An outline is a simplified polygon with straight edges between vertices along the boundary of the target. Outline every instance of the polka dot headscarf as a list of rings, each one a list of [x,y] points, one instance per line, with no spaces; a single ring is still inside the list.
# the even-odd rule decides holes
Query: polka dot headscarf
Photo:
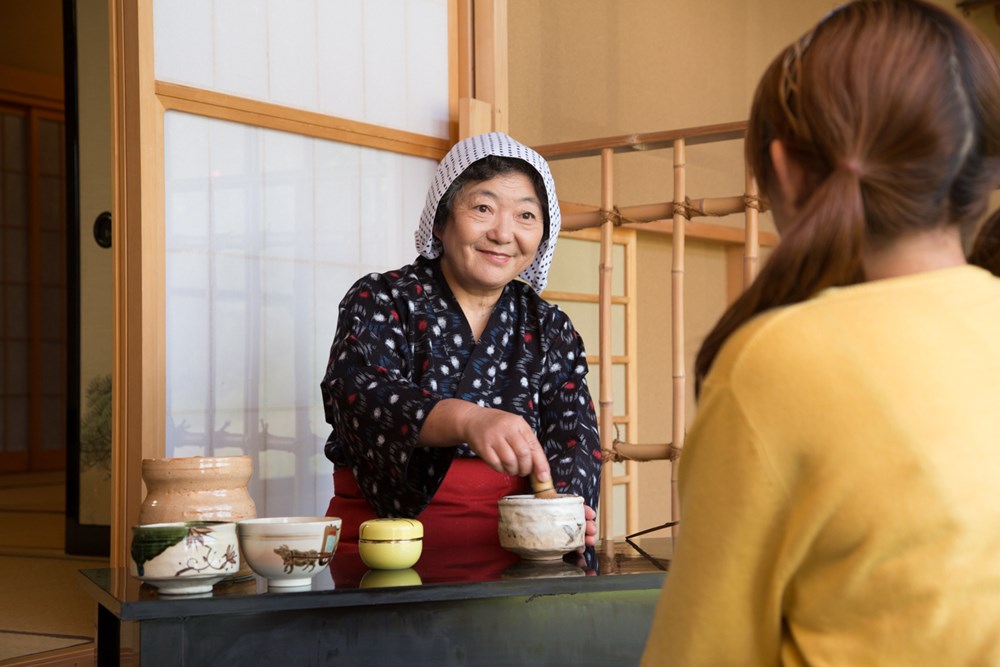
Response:
[[[561,216],[553,178],[546,161],[538,153],[503,133],[493,132],[470,137],[457,143],[448,153],[439,165],[428,193],[418,229],[415,234],[416,249],[420,255],[432,259],[442,255],[442,244],[433,234],[433,225],[439,202],[453,181],[465,171],[473,162],[490,155],[518,158],[530,164],[540,175],[545,185],[548,201],[548,238],[540,243],[533,263],[519,275],[539,293],[544,290],[561,223]]]

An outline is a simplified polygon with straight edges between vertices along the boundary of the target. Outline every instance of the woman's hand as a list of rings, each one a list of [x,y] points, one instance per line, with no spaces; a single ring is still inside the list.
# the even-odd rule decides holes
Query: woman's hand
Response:
[[[433,408],[426,418],[418,442],[424,446],[454,446],[464,441],[493,470],[517,476],[526,476],[534,472],[541,482],[551,478],[549,463],[539,442],[529,424],[520,416],[499,409],[485,408],[473,403],[459,399],[444,399]]]
[[[586,522],[585,533],[585,546],[578,549],[581,554],[587,547],[595,546],[596,542],[597,532],[596,521],[597,515],[596,511],[589,506],[584,505],[585,518]]]
[[[483,408],[473,404],[468,404],[474,409],[466,411],[464,422],[461,427],[464,435],[463,439],[480,458],[496,471],[518,476],[525,476],[533,472],[542,482],[550,479],[550,469],[548,461],[541,446],[529,424],[520,416],[499,409]]]

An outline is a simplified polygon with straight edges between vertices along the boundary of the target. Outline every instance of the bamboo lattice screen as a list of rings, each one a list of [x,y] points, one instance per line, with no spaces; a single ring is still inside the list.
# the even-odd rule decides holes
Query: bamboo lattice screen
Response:
[[[686,155],[688,146],[743,140],[746,129],[746,122],[734,123],[538,146],[536,150],[549,161],[597,156],[601,158],[601,191],[599,208],[563,214],[563,229],[567,231],[599,228],[601,248],[599,271],[599,426],[604,462],[609,466],[615,461],[637,462],[659,460],[671,460],[671,520],[662,526],[641,531],[637,535],[678,522],[679,508],[676,483],[676,462],[684,446],[686,419],[685,410],[688,385],[685,369],[684,310],[685,244],[687,237],[732,245],[738,243],[742,249],[741,285],[744,289],[756,277],[762,236],[768,245],[776,244],[776,236],[758,231],[758,216],[762,208],[755,183],[747,171],[745,179],[745,192],[735,196],[693,199],[688,196]],[[615,435],[613,404],[611,318],[614,229],[619,226],[652,229],[672,234],[671,307],[672,441],[660,444],[634,444],[619,441]],[[614,177],[615,154],[639,150],[673,150],[673,195],[670,202],[618,208],[615,204]],[[613,476],[607,469],[602,476],[600,499],[599,536],[604,545],[613,542]],[[739,213],[746,217],[743,229],[692,221],[694,217],[723,216]],[[637,484],[636,474],[626,474],[624,484]],[[627,516],[626,522],[630,527],[636,524],[635,518]],[[626,496],[634,497],[633,489]]]

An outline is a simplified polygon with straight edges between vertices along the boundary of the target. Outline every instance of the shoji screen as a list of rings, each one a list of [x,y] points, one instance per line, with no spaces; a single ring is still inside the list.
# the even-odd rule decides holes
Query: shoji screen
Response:
[[[413,259],[413,233],[435,165],[434,160],[169,110],[164,119],[167,456],[252,454],[256,464],[251,489],[260,516],[323,512],[332,490],[331,467],[321,451],[329,430],[323,418],[319,387],[335,328],[339,300],[355,279],[367,272],[393,269]],[[156,79],[430,136],[448,137],[448,0],[157,0],[154,6]]]

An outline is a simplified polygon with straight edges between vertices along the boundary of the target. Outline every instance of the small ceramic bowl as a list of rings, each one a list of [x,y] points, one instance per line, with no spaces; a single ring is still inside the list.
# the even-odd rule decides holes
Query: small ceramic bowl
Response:
[[[155,587],[161,595],[187,595],[211,593],[214,584],[236,573],[240,567],[238,544],[235,524],[227,522],[214,522],[196,521],[139,525],[132,528],[130,571],[132,575]]]
[[[566,553],[584,546],[586,524],[582,497],[569,494],[550,499],[538,498],[532,495],[521,495],[507,496],[498,501],[499,517],[498,532],[501,546],[528,560],[549,560],[560,559]]]
[[[327,569],[338,545],[342,520],[336,517],[279,517],[241,520],[237,524],[240,547],[245,558],[254,572],[267,579],[269,587],[302,587],[311,585],[313,577]]]
[[[416,519],[392,518],[367,520],[359,526],[359,553],[364,563],[373,570],[401,570],[412,567],[419,559],[422,551],[423,531],[423,524]]]

